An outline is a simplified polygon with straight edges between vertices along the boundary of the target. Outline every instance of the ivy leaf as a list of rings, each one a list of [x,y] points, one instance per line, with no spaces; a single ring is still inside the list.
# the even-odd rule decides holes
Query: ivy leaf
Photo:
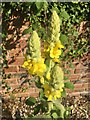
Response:
[[[74,89],[74,87],[73,83],[69,82],[65,82],[64,84],[66,88],[68,88],[72,90]]]
[[[60,16],[64,18],[64,20],[68,20],[70,16],[69,15],[64,9],[62,10],[61,11]]]
[[[48,6],[48,2],[46,0],[44,3],[43,1],[44,10],[47,10]]]
[[[34,97],[31,97],[27,98],[25,102],[27,106],[28,105],[31,106],[35,104],[36,103],[36,99]]]
[[[43,4],[43,2],[37,2],[35,3],[38,10],[40,10],[42,8]]]
[[[31,32],[32,32],[32,27],[29,28],[24,30],[22,34],[23,35],[27,34]]]
[[[68,43],[68,37],[66,35],[62,34],[60,35],[60,39],[63,45],[69,44]]]

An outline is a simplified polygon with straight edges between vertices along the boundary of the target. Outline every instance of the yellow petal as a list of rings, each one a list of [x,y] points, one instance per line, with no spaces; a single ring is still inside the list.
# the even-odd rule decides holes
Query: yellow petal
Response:
[[[48,84],[47,83],[43,85],[44,89],[49,89],[50,88]]]
[[[58,48],[64,48],[64,47],[59,40],[58,43],[57,41],[55,46]]]
[[[52,101],[52,95],[49,95],[47,102],[48,101]]]
[[[26,68],[28,66],[28,62],[26,61],[25,61],[22,66],[24,68]]]
[[[40,80],[41,83],[44,84],[44,77],[41,77]]]
[[[49,71],[46,75],[46,77],[49,81],[50,79],[50,73]]]
[[[60,63],[60,60],[58,58],[54,58],[53,61],[59,63]]]

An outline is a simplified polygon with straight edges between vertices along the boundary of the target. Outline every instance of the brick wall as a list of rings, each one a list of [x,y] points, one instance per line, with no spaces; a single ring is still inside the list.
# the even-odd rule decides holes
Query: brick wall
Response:
[[[33,83],[30,88],[28,83],[26,83],[22,84],[24,80],[25,80],[29,78],[30,80],[31,76],[27,76],[27,72],[21,67],[23,63],[24,59],[24,55],[26,48],[26,41],[30,35],[29,34],[22,36],[22,32],[31,24],[28,22],[23,22],[23,19],[13,16],[11,20],[8,24],[8,25],[4,23],[3,26],[4,28],[5,26],[8,31],[8,37],[6,39],[7,43],[6,47],[7,51],[7,56],[8,64],[9,68],[6,68],[4,69],[6,74],[11,74],[11,77],[5,80],[5,84],[6,82],[8,86],[12,88],[6,93],[7,90],[3,87],[3,83],[2,86],[2,95],[5,96],[9,97],[9,95],[12,96],[12,92],[14,96],[21,97],[25,97],[30,95],[33,96],[37,97],[39,92],[39,91],[35,86]],[[68,90],[67,90],[69,95],[74,95],[76,96],[81,94],[85,94],[89,92],[90,86],[89,79],[90,75],[89,72],[90,70],[88,66],[88,61],[89,63],[88,56],[86,55],[79,61],[77,60],[73,61],[74,66],[75,64],[75,69],[70,69],[71,73],[70,80],[71,81],[73,82],[75,87],[74,91]]]

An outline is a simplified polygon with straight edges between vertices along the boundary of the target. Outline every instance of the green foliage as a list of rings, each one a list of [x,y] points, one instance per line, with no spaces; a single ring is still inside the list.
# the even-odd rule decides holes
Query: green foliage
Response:
[[[65,82],[64,84],[66,89],[67,88],[68,88],[72,90],[74,89],[74,85],[70,82]]]
[[[62,34],[60,35],[60,39],[63,44],[64,45],[68,44],[68,37],[66,35]]]
[[[31,27],[23,31],[22,35],[28,34],[28,33],[32,32],[32,28]]]
[[[34,105],[36,103],[36,99],[34,97],[30,97],[26,99],[26,104],[30,106]]]

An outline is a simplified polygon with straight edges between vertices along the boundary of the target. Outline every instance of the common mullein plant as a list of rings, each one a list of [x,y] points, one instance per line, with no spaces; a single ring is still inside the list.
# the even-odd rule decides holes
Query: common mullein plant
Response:
[[[55,10],[53,11],[52,12],[51,23],[49,27],[47,39],[43,44],[44,44],[43,49],[41,49],[40,44],[40,39],[37,32],[35,31],[34,30],[28,42],[28,48],[26,52],[25,59],[25,60],[22,67],[26,69],[27,69],[29,74],[34,76],[38,78],[35,82],[39,84],[40,94],[44,94],[42,96],[41,102],[45,101],[44,102],[44,106],[46,107],[47,107],[45,112],[47,112],[43,114],[47,117],[48,116],[53,119],[62,118],[64,118],[65,114],[65,108],[62,104],[62,99],[63,95],[62,95],[65,89],[64,82],[64,74],[62,69],[60,66],[61,60],[60,62],[60,57],[63,51],[64,46],[62,44],[59,38],[60,38],[60,19],[58,15]],[[46,106],[45,105],[46,103]]]

